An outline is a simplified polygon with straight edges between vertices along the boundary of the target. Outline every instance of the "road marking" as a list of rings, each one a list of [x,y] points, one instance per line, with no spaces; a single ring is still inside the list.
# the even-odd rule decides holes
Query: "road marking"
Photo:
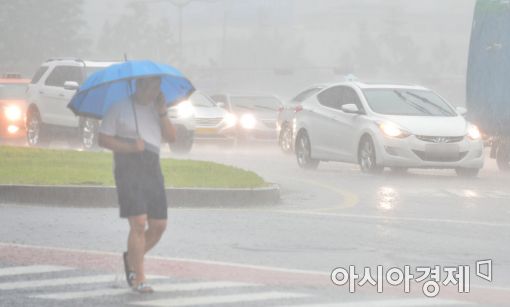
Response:
[[[64,278],[36,280],[26,281],[12,282],[0,283],[0,290],[6,290],[23,289],[45,287],[50,287],[66,285],[85,284],[102,283],[113,282],[117,279],[115,275],[95,275],[93,276]]]
[[[302,305],[298,305],[278,306],[281,307],[391,307],[428,306],[467,305],[471,305],[472,303],[457,301],[446,300],[436,299],[428,299],[403,299],[387,300],[365,301],[338,303],[314,304]]]
[[[192,283],[159,284],[153,285],[154,290],[159,293],[166,292],[173,292],[196,291],[214,289],[234,288],[241,287],[251,287],[260,286],[257,284],[253,284],[230,282],[196,282]],[[71,292],[64,292],[36,295],[30,296],[33,298],[61,300],[86,299],[107,296],[111,296],[128,294],[134,292],[130,289],[98,289],[98,290]]]
[[[473,225],[493,227],[510,227],[510,224],[504,223],[489,222],[471,221],[467,221],[461,220],[424,218],[402,217],[369,215],[351,214],[347,214],[327,212],[321,212],[301,210],[270,210],[270,212],[290,214],[307,215],[328,216],[332,217],[365,219],[386,221],[409,222],[436,223],[440,223],[459,224],[472,226]]]
[[[105,283],[109,283],[114,282],[118,280],[117,276],[113,275],[93,275],[91,276],[85,276],[65,278],[50,279],[36,280],[27,281],[11,282],[0,283],[0,290],[6,290],[25,289],[45,287],[51,287],[67,285],[88,284]],[[167,277],[156,276],[152,276],[148,278],[155,279],[161,279]]]
[[[71,270],[72,268],[65,267],[59,266],[20,266],[16,267],[0,268],[0,277],[17,275],[34,274],[41,273],[58,272],[62,271]]]
[[[258,293],[238,294],[232,295],[210,296],[188,297],[156,300],[130,303],[134,305],[145,306],[165,306],[169,307],[174,306],[181,306],[204,305],[221,304],[234,303],[249,302],[282,299],[287,299],[308,297],[308,294],[298,293],[272,292],[260,292]]]
[[[205,264],[238,268],[247,269],[251,269],[265,271],[278,272],[296,274],[316,275],[325,276],[330,276],[330,272],[295,269],[275,267],[255,265],[218,261],[206,260],[187,258],[179,258],[155,256],[149,256],[144,259],[148,260],[152,259],[156,260],[173,261],[186,262],[190,263]],[[31,245],[27,245],[12,243],[6,243],[0,242],[0,247],[12,247],[36,249],[47,250],[52,250],[64,252],[71,252],[98,255],[119,257],[119,253],[114,252],[91,250],[74,249],[57,247],[50,247]]]

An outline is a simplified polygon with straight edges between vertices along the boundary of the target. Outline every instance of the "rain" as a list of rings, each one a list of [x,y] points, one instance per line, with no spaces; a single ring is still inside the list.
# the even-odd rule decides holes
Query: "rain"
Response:
[[[510,87],[510,1],[503,0],[111,0],[0,0],[0,226],[0,306],[447,306],[507,306],[510,295],[510,187]]]

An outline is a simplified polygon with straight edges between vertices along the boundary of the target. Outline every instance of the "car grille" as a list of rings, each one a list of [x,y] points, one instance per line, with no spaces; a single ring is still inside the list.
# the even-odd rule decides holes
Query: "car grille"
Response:
[[[457,143],[462,141],[463,139],[464,141],[464,136],[454,137],[449,137],[429,136],[415,136],[420,140],[425,142],[436,143]]]
[[[221,123],[221,120],[222,122],[223,118],[197,118],[196,117],[195,122],[197,126],[206,127],[214,127]]]
[[[443,154],[445,155],[438,154],[434,154],[433,156],[426,153],[425,151],[413,150],[413,151],[421,160],[429,162],[456,162],[461,160],[467,156],[468,152],[461,152],[457,154],[459,155]]]

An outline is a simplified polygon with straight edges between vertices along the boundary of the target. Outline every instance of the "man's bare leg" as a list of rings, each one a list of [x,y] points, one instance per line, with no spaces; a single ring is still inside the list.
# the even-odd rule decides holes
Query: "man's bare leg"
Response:
[[[147,215],[141,215],[139,216],[129,217],[130,230],[128,240],[128,259],[129,265],[133,270],[136,274],[136,276],[133,284],[136,286],[140,283],[145,281],[144,267],[145,243],[145,230],[147,222]]]
[[[166,229],[167,224],[167,220],[165,219],[149,219],[148,222],[148,228],[145,232],[145,254],[149,251],[158,243]]]

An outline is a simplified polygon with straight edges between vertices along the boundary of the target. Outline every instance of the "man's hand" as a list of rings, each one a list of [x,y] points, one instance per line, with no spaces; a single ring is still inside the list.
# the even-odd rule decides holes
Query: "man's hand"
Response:
[[[163,113],[167,112],[167,108],[164,96],[162,92],[161,91],[156,100],[156,106],[159,113],[159,114],[163,114]]]
[[[145,143],[142,139],[138,138],[134,144],[134,151],[137,152],[143,152],[145,149]]]

